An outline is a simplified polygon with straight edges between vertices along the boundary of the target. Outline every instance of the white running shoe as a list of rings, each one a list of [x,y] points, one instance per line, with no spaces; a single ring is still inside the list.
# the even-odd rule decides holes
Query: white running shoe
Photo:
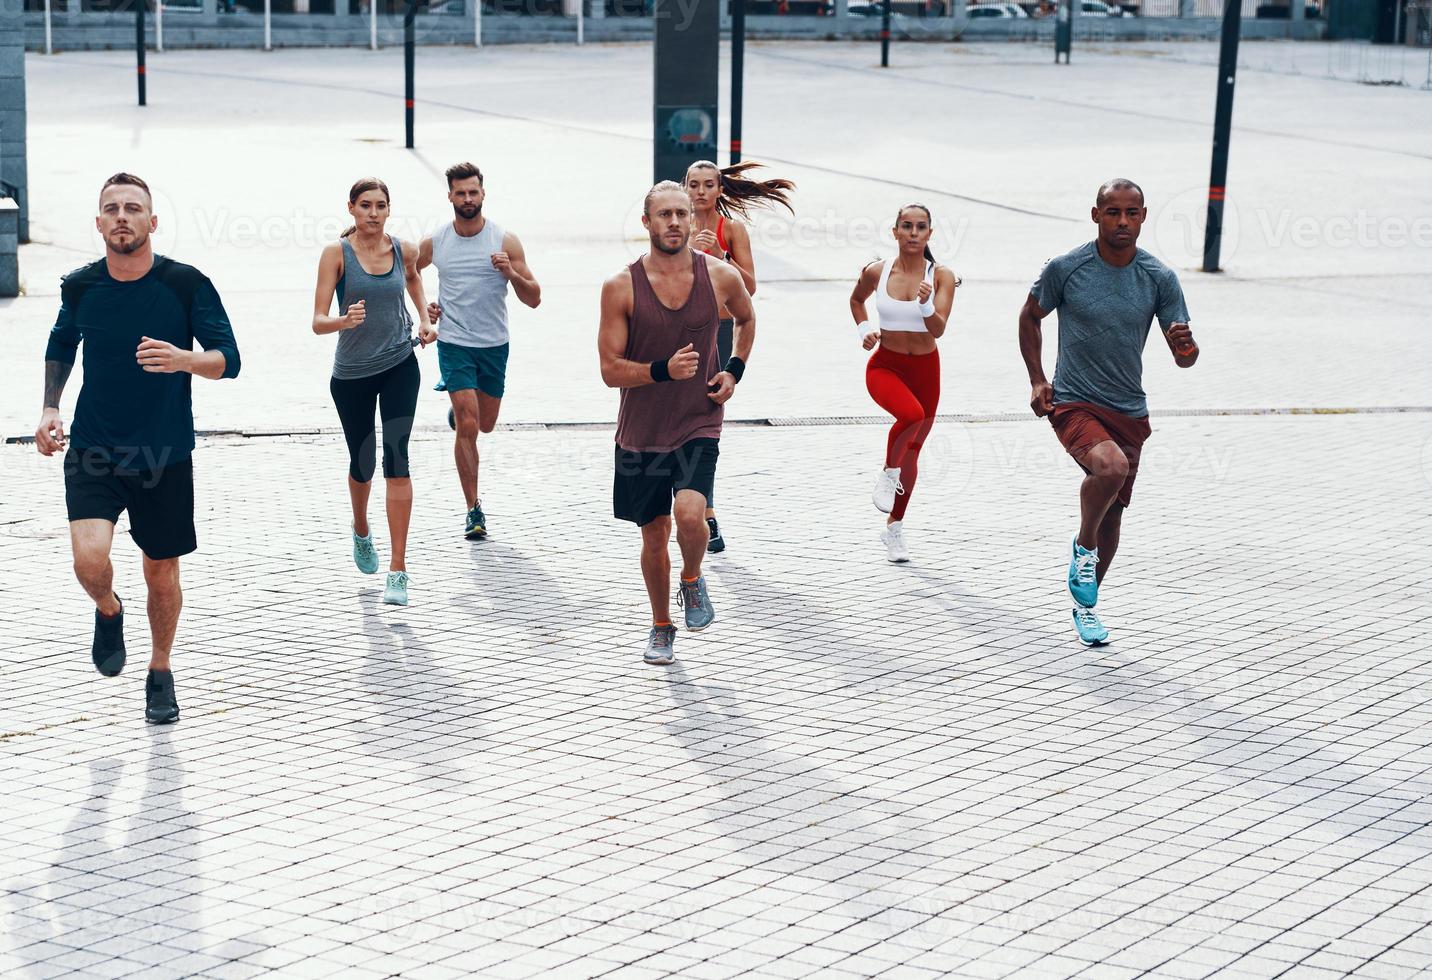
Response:
[[[910,554],[903,537],[903,522],[899,521],[888,524],[880,536],[887,549],[887,560],[892,563],[904,563],[910,561]]]
[[[884,468],[878,476],[872,499],[875,507],[882,513],[890,513],[894,507],[896,496],[904,493],[904,489],[899,480],[900,468]]]

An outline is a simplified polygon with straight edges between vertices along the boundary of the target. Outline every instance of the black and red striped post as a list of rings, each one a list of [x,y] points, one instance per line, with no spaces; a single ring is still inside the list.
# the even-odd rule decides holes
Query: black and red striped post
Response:
[[[883,0],[882,8],[882,26],[880,35],[881,41],[881,67],[889,67],[889,54],[891,30],[891,0]]]
[[[745,0],[732,0],[731,17],[731,80],[730,144],[729,164],[737,164],[741,158],[745,24]]]
[[[1220,272],[1220,256],[1234,91],[1241,23],[1241,0],[1226,0],[1223,18],[1211,169],[1202,270],[1206,272]]]
[[[138,97],[138,105],[142,107],[147,104],[146,97],[145,31],[145,14],[146,0],[135,0],[136,24],[137,87]]]
[[[415,65],[415,21],[419,0],[408,0],[407,8],[404,17],[404,30],[405,106],[406,148],[414,149]]]

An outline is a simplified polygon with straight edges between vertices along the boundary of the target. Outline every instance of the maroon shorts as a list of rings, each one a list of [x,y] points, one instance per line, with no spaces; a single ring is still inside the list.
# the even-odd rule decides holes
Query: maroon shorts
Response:
[[[1112,441],[1122,449],[1128,461],[1129,472],[1116,501],[1125,508],[1130,507],[1132,490],[1137,474],[1142,446],[1152,432],[1147,416],[1135,418],[1098,405],[1082,402],[1072,402],[1056,405],[1050,419],[1057,436],[1068,452],[1087,474],[1090,470],[1084,464],[1084,458],[1091,448],[1103,442]]]

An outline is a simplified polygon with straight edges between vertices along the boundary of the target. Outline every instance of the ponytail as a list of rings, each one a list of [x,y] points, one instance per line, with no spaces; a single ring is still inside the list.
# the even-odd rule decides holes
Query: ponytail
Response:
[[[745,161],[721,169],[713,162],[704,160],[693,163],[687,170],[688,178],[693,170],[706,169],[717,171],[719,193],[714,209],[721,215],[728,218],[747,218],[751,208],[758,206],[772,207],[779,205],[794,213],[788,193],[796,188],[794,182],[783,178],[773,178],[763,181],[746,176],[747,172],[764,167],[759,162]]]

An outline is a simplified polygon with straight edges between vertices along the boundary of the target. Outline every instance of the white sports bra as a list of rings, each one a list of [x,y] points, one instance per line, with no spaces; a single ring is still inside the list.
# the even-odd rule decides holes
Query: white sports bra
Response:
[[[882,269],[876,293],[876,308],[881,332],[895,332],[928,333],[923,317],[919,312],[919,304],[917,300],[900,301],[893,298],[888,294],[888,279],[894,260],[887,260],[882,265]],[[933,263],[928,263],[923,281],[930,283],[933,289]]]

